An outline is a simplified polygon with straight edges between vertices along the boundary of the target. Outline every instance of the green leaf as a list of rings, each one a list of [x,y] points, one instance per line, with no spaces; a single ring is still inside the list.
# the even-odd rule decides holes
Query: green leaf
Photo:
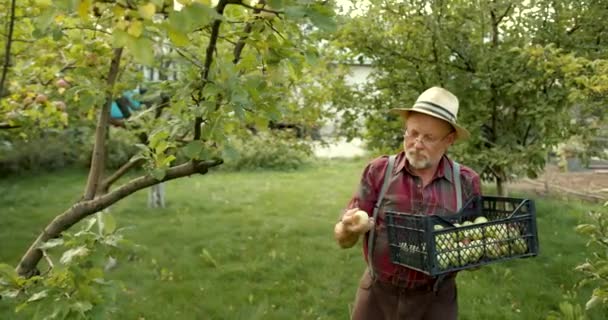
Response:
[[[183,149],[184,154],[190,159],[200,160],[200,154],[204,148],[203,142],[199,140],[195,140],[188,143]]]
[[[41,15],[37,18],[36,19],[34,23],[36,28],[42,30],[46,30],[53,21],[56,15],[57,11],[53,8],[49,8],[49,9],[44,10]]]
[[[301,6],[289,6],[285,8],[285,16],[289,19],[298,19],[302,18],[306,16],[307,12],[306,8]]]
[[[130,35],[125,31],[119,29],[115,29],[112,34],[112,45],[115,49],[116,48],[128,46],[126,45],[134,41],[133,37]]]
[[[197,28],[209,25],[214,19],[224,19],[215,10],[208,6],[198,2],[196,2],[182,8],[182,11],[173,11],[170,13],[168,23],[174,28],[184,33],[188,33]]]
[[[597,230],[597,226],[590,224],[583,224],[579,225],[575,228],[576,232],[581,234],[590,235],[596,232]]]
[[[53,40],[55,41],[59,41],[63,37],[63,33],[61,28],[53,28],[52,35]]]
[[[28,302],[32,302],[40,300],[46,297],[47,297],[48,293],[46,292],[49,291],[45,289],[32,295],[27,301]]]
[[[206,25],[211,21],[214,15],[215,11],[207,6],[200,3],[195,2],[190,5],[181,10],[183,10],[185,16],[192,24],[195,27]]]
[[[89,301],[79,301],[70,305],[70,308],[75,311],[83,315],[87,312],[91,310],[93,306]]]
[[[156,7],[154,3],[150,3],[143,5],[138,8],[138,11],[141,17],[148,20],[152,19],[156,11]]]
[[[81,257],[85,256],[89,254],[89,249],[88,249],[83,245],[66,251],[65,251],[59,261],[63,264],[69,264],[76,257]]]
[[[150,66],[154,64],[154,47],[153,49],[154,43],[150,39],[143,37],[134,40],[128,43],[127,42],[127,47],[132,53],[136,61],[142,64]]]
[[[166,157],[158,164],[159,166],[160,167],[169,167],[170,165],[176,158],[174,155],[170,155]]]
[[[70,12],[75,10],[78,6],[80,2],[80,0],[56,0],[52,3],[62,10]]]
[[[13,280],[17,278],[18,276],[14,268],[14,267],[11,266],[7,264],[1,263],[0,266],[0,275],[10,279],[11,280]]]
[[[38,247],[43,250],[44,250],[52,248],[63,245],[64,244],[64,240],[60,238],[54,238],[56,239],[51,239],[45,242]]]
[[[155,152],[157,155],[164,154],[164,153],[167,149],[169,147],[169,143],[165,140],[160,140],[156,145],[154,149],[155,149]]]
[[[599,297],[596,295],[592,295],[592,296],[587,302],[584,309],[589,310],[597,306],[601,301],[600,297]]]
[[[268,5],[273,9],[278,10],[282,9],[284,5],[284,0],[271,0],[267,1]]]
[[[103,231],[106,235],[114,233],[116,229],[117,224],[114,218],[111,213],[105,212],[104,212],[101,217],[102,217],[103,225]]]
[[[85,227],[84,228],[85,231],[90,231],[93,226],[94,226],[97,221],[97,219],[93,217],[93,218],[88,219],[88,220]]]
[[[203,91],[203,96],[206,98],[215,97],[218,93],[222,92],[221,91],[220,87],[213,83],[207,83],[204,88]]]
[[[218,263],[206,249],[203,249],[202,252],[201,256],[203,259],[205,261],[215,268],[219,267],[218,266]]]
[[[337,29],[337,25],[334,18],[327,13],[318,11],[313,9],[308,10],[307,14],[312,23],[317,27],[322,30],[328,32],[335,32]]]
[[[166,140],[169,136],[169,132],[166,130],[162,129],[154,132],[149,136],[149,144],[150,148],[155,149],[161,140],[162,141]]]
[[[89,13],[92,5],[92,0],[80,0],[78,6],[78,13],[81,19],[85,21],[88,21],[89,17]]]
[[[143,24],[141,21],[137,20],[133,21],[132,21],[127,30],[127,33],[131,35],[136,38],[139,38],[141,35],[143,31]]]
[[[167,33],[169,38],[176,46],[180,47],[188,45],[190,42],[188,35],[178,29],[171,26],[172,25],[167,25]]]
[[[183,11],[171,11],[169,15],[168,23],[170,27],[170,29],[178,31],[185,33],[187,33],[193,29],[193,28],[189,23],[186,16]]]
[[[18,296],[20,291],[16,289],[7,289],[7,290],[0,292],[0,296],[4,298],[14,298]]]
[[[152,170],[151,174],[155,179],[160,181],[163,180],[166,174],[166,169],[156,168]]]

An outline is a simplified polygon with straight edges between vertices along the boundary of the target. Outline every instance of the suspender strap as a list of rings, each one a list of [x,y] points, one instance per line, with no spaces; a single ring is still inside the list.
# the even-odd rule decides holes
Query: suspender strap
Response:
[[[388,160],[388,164],[386,169],[382,186],[375,205],[373,211],[373,217],[375,223],[377,218],[377,217],[380,206],[381,206],[382,200],[390,182],[390,178],[392,173],[396,157],[396,155],[391,155]],[[375,279],[375,273],[373,267],[373,248],[375,241],[375,227],[370,229],[368,236],[368,265],[370,274],[372,279]]]
[[[460,172],[460,166],[458,162],[453,161],[453,181],[455,186],[456,200],[456,212],[460,211],[462,207],[462,190]],[[439,276],[434,283],[433,290],[437,296],[440,287],[445,279],[449,274],[446,273]]]
[[[456,210],[459,211],[462,207],[462,190],[460,172],[460,166],[458,162],[454,161],[453,162],[453,180],[455,185],[456,197],[456,205],[457,203]]]

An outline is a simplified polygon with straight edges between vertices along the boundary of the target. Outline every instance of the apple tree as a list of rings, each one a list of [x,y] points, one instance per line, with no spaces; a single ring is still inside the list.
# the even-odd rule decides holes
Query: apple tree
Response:
[[[267,130],[269,123],[287,120],[314,125],[322,114],[320,109],[327,97],[318,79],[324,76],[328,61],[319,52],[319,41],[336,28],[332,4],[326,2],[294,0],[249,1],[237,0],[201,1],[146,0],[124,1],[87,0],[15,0],[0,4],[2,11],[11,13],[1,18],[10,31],[2,36],[4,49],[0,105],[1,135],[27,137],[33,130],[60,129],[75,125],[89,126],[94,132],[94,143],[88,177],[81,197],[46,225],[24,254],[13,273],[4,265],[0,270],[0,285],[9,287],[3,296],[23,299],[25,305],[54,295],[62,301],[70,291],[70,308],[49,307],[57,312],[84,314],[100,301],[87,293],[104,271],[92,267],[94,243],[116,246],[119,232],[111,215],[97,213],[137,191],[167,181],[196,174],[205,174],[235,155],[234,141],[249,137],[253,132]],[[138,144],[139,152],[115,172],[106,171],[107,142],[111,102],[123,92],[137,87],[143,82],[143,70],[169,70],[176,75],[175,79],[147,84],[150,92],[161,92],[167,99],[161,104],[155,102],[123,124],[134,135],[145,135],[143,143]],[[140,175],[117,186],[111,187],[128,172],[138,168]],[[65,248],[59,262],[48,255],[47,250]],[[68,229],[89,217],[81,232],[70,234]],[[68,272],[57,266],[76,262],[82,268]],[[81,286],[75,286],[75,275],[89,279]],[[47,271],[40,272],[39,261],[46,260]]]
[[[354,58],[363,56],[370,61],[373,68],[372,81],[362,90],[343,90],[339,100],[344,102],[337,110],[356,116],[346,117],[343,126],[351,136],[357,134],[352,123],[360,115],[365,121],[364,135],[370,146],[381,152],[393,152],[401,146],[401,125],[396,116],[387,114],[388,108],[412,105],[418,94],[432,85],[445,86],[460,98],[461,106],[458,120],[472,132],[472,139],[452,148],[455,158],[475,168],[485,179],[495,181],[499,195],[505,193],[504,184],[515,175],[536,176],[544,167],[548,152],[559,143],[574,135],[589,136],[598,129],[603,117],[598,100],[608,89],[605,77],[601,76],[606,67],[606,60],[585,55],[556,44],[556,40],[544,34],[549,25],[559,24],[555,28],[567,29],[576,25],[572,20],[555,19],[553,10],[538,10],[538,6],[546,6],[553,1],[500,1],[480,2],[478,1],[371,1],[367,12],[345,23],[334,44]],[[592,24],[578,26],[574,35],[596,32]],[[581,20],[591,12],[580,9],[579,13]],[[587,4],[579,3],[575,8],[584,8]]]

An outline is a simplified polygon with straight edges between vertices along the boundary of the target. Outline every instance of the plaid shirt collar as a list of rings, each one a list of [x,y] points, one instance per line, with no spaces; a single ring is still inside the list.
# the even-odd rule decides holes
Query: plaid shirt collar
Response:
[[[440,161],[437,169],[431,181],[433,181],[440,178],[444,178],[453,184],[453,173],[451,160],[445,155],[443,155]],[[412,176],[417,176],[411,171],[410,167],[409,162],[406,157],[404,151],[401,151],[397,159],[397,162],[395,168],[395,173],[399,172],[403,170]]]

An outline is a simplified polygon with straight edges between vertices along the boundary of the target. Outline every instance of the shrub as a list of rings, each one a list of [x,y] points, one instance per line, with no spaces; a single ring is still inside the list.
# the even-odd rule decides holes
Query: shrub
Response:
[[[222,168],[229,170],[248,170],[259,169],[292,170],[297,169],[311,160],[312,149],[306,140],[293,138],[289,133],[265,132],[261,132],[256,135],[251,136],[247,138],[237,140],[234,145],[238,155],[231,160],[227,160]]]
[[[29,140],[6,139],[0,142],[0,175],[6,176],[13,174],[18,174],[27,172],[46,171],[64,168],[73,165],[79,161],[82,153],[82,149],[77,141],[72,137],[79,136],[72,131],[47,131],[39,136]]]
[[[5,176],[30,172],[49,171],[75,166],[89,168],[94,138],[94,130],[87,128],[71,128],[63,131],[48,130],[36,137],[26,140],[15,138],[0,139],[0,175]],[[114,169],[119,167],[130,159],[138,150],[136,146],[137,139],[121,129],[111,131],[107,149],[106,168]]]

